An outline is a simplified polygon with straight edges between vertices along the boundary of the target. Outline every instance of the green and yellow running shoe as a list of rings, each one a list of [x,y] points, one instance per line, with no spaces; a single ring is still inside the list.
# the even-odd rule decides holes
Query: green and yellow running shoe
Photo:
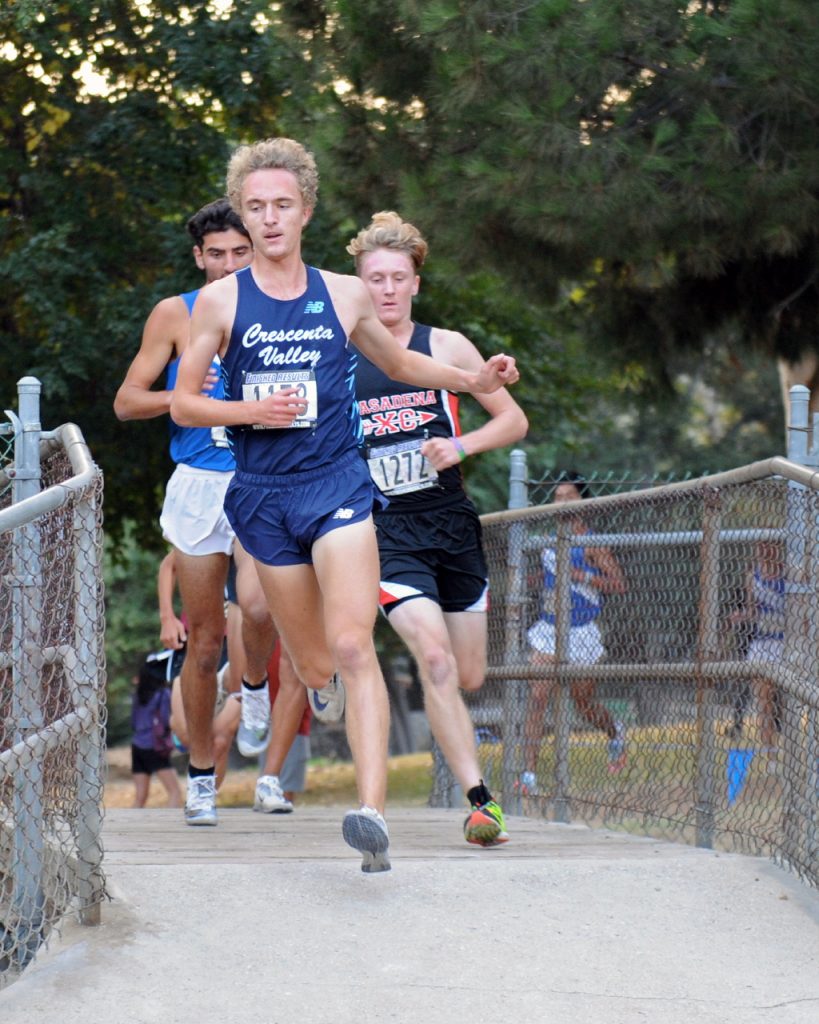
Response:
[[[509,836],[505,828],[504,816],[500,805],[493,800],[480,806],[473,806],[464,823],[464,834],[467,842],[477,845],[487,847],[498,845],[509,841]]]

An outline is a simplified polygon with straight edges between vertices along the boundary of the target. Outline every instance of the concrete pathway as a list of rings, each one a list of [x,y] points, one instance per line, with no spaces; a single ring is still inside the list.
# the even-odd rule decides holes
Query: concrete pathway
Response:
[[[428,1024],[489,1020],[498,1024],[817,1024],[819,1020],[819,894],[766,861],[543,821],[511,819],[512,843],[484,851],[462,842],[460,813],[420,808],[391,811],[392,872],[368,877],[339,835],[343,809],[304,808],[289,816],[256,815],[246,809],[221,810],[217,829],[186,828],[177,810],[109,811],[104,824],[109,895],[99,928],[83,928],[71,920],[19,980],[0,993],[1,1024]]]

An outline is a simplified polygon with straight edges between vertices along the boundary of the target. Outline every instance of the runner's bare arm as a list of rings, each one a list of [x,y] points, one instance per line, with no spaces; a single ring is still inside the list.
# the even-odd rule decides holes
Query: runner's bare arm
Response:
[[[349,336],[364,355],[393,379],[415,385],[455,392],[491,393],[506,385],[515,383],[520,377],[514,359],[503,354],[494,355],[473,372],[457,367],[443,365],[427,356],[405,349],[397,343],[388,330],[380,323],[364,283],[357,277],[323,273],[337,312]]]
[[[509,445],[524,437],[528,429],[528,421],[526,415],[505,387],[489,394],[477,393],[474,397],[489,415],[489,419],[479,427],[459,436],[460,449],[452,438],[432,438],[423,445],[422,452],[438,471],[456,464],[462,459],[460,448],[469,456]],[[436,362],[443,362],[477,372],[483,364],[482,356],[472,342],[461,333],[433,328],[431,338],[431,353]]]
[[[189,324],[187,309],[181,297],[175,296],[161,300],[154,308],[145,323],[140,348],[130,366],[114,400],[114,412],[121,421],[152,418],[169,412],[172,391],[151,389],[169,363],[181,349],[180,342],[187,336]]]
[[[173,598],[176,582],[176,573],[174,559],[174,551],[169,551],[160,563],[157,578],[157,588],[160,623],[160,641],[164,648],[181,649],[187,639],[187,632],[183,623],[176,615],[174,607]]]
[[[269,427],[287,427],[306,407],[306,403],[296,397],[296,389],[286,389],[261,400],[233,400],[216,402],[200,393],[213,357],[226,351],[236,306],[237,284],[231,275],[209,285],[200,292],[191,319],[190,340],[180,362],[176,386],[173,392],[170,412],[175,422],[182,426],[227,426],[247,424],[258,424]]]
[[[619,563],[609,548],[590,548],[586,552],[586,558],[589,563],[599,570],[600,576],[593,575],[588,579],[589,583],[605,594],[623,594],[626,590],[625,579]]]

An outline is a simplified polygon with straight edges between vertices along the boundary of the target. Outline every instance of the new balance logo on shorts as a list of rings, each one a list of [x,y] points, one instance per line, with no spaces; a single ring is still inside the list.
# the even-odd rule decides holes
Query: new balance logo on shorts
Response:
[[[312,313],[319,314],[324,311],[324,301],[309,300],[305,305],[304,312],[306,314]]]
[[[334,514],[332,518],[335,519],[351,519],[354,514],[354,509],[341,507]]]

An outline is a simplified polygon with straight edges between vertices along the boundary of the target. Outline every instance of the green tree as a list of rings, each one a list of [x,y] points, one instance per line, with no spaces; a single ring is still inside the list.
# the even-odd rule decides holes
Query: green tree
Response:
[[[122,426],[113,418],[112,398],[136,349],[146,315],[158,298],[200,283],[183,227],[187,215],[222,192],[225,160],[234,141],[281,131],[286,106],[297,120],[307,88],[303,80],[301,54],[271,29],[274,6],[262,0],[234,0],[228,8],[194,0],[182,7],[167,0],[15,0],[0,9],[0,119],[5,144],[0,151],[0,270],[4,299],[0,319],[0,398],[13,403],[15,380],[30,372],[44,383],[43,421],[47,426],[77,420],[106,476],[107,527],[119,535],[127,515],[137,522],[143,542],[157,542],[155,522],[161,489],[168,475],[167,424],[159,420]]]
[[[433,227],[433,245],[463,257],[466,242],[469,263],[488,268],[541,304],[555,299],[564,280],[584,282],[578,300],[586,337],[596,337],[623,366],[637,360],[670,386],[678,352],[701,355],[721,332],[731,332],[748,345],[789,359],[816,347],[815,326],[819,311],[817,221],[819,190],[819,20],[813,0],[697,0],[675,4],[644,0],[472,1],[340,0],[283,6],[313,32],[313,52],[336,87],[340,112],[334,149],[351,200],[361,211],[388,200]]]
[[[785,454],[785,431],[777,375],[771,361],[761,353],[715,344],[705,354],[707,358],[674,374],[670,390],[644,387],[644,381],[622,381],[623,388],[612,388],[596,398],[598,415],[591,419],[585,431],[561,438],[557,445],[528,447],[529,479],[543,483],[529,491],[534,505],[550,500],[553,478],[570,467],[602,480],[638,480],[647,485],[653,480],[680,479],[728,469],[776,454]]]

